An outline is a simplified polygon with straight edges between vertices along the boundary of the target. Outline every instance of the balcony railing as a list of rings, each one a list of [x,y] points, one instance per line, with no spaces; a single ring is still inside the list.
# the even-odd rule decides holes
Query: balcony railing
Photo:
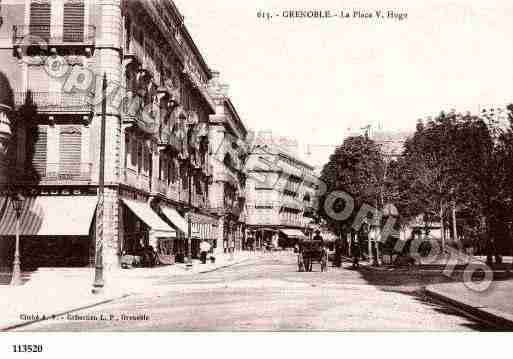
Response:
[[[124,180],[125,184],[141,190],[149,191],[150,187],[150,180],[148,175],[141,173],[140,173],[136,170],[129,168],[125,168],[124,175]]]
[[[15,92],[15,105],[18,107],[26,106],[27,107],[33,107],[40,112],[71,112],[90,113],[93,109],[91,98],[86,93],[50,92],[36,92],[28,91],[26,92]]]
[[[87,181],[91,180],[91,176],[92,162],[78,162],[70,164],[58,163],[46,163],[46,165],[35,165],[26,169],[24,178],[28,179],[46,181]]]
[[[95,38],[96,34],[94,25],[82,26],[78,25],[15,25],[13,29],[13,42],[15,46],[37,45],[58,46],[78,46],[93,47],[95,44]]]

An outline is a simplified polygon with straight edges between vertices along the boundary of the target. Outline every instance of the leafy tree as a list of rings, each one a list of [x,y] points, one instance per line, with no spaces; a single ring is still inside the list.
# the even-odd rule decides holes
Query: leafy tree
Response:
[[[337,233],[353,233],[352,225],[358,210],[362,204],[375,205],[379,197],[383,177],[384,161],[378,146],[370,139],[366,136],[353,136],[345,139],[342,145],[338,147],[330,157],[329,161],[323,168],[320,179],[326,186],[325,191],[319,194],[319,214],[321,218],[325,219],[330,229]],[[351,195],[354,201],[355,209],[350,217],[346,220],[342,222],[332,218],[324,209],[324,204],[327,196],[334,191],[343,191]],[[346,204],[341,199],[334,204],[334,211],[342,210]]]
[[[391,186],[397,194],[397,205],[402,218],[406,221],[422,213],[429,220],[439,220],[442,226],[442,238],[445,239],[445,228],[451,228],[448,214],[450,210],[457,207],[471,217],[478,218],[478,230],[482,242],[486,242],[488,250],[492,251],[496,248],[491,229],[500,204],[504,197],[500,189],[505,165],[498,161],[497,151],[491,130],[481,118],[469,114],[459,115],[453,112],[449,114],[441,113],[438,117],[423,124],[419,124],[413,137],[406,142],[404,152],[398,161]],[[507,161],[508,155],[504,153],[503,158]]]

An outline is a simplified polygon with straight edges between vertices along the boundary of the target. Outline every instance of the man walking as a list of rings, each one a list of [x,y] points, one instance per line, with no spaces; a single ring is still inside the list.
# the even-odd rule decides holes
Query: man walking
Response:
[[[358,240],[355,239],[352,243],[351,249],[351,253],[353,257],[353,262],[352,264],[353,268],[358,268],[359,266],[359,259],[361,254],[360,247]]]
[[[204,265],[206,263],[207,255],[211,248],[210,244],[209,244],[204,238],[200,244],[200,253],[201,261]]]

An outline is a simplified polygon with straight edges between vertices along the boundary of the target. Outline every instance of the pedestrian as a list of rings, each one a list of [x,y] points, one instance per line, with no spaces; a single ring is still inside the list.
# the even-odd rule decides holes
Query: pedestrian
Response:
[[[360,246],[357,240],[354,240],[351,246],[351,253],[353,257],[353,261],[352,264],[353,268],[358,268],[359,266],[359,259],[361,254],[360,250]]]
[[[335,245],[335,251],[333,265],[336,267],[341,267],[342,259],[342,245],[341,240],[336,240]]]
[[[201,261],[204,265],[206,263],[207,255],[211,248],[211,246],[204,238],[200,244],[200,253]]]

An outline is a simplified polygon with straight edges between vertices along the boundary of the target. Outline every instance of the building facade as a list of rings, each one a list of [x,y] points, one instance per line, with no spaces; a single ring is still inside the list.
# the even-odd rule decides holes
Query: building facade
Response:
[[[300,159],[288,150],[272,143],[262,143],[257,139],[250,152],[246,167],[247,176],[246,185],[246,191],[247,225],[256,243],[256,247],[266,244],[283,247],[293,246],[298,239],[311,235],[312,229],[311,223],[316,211],[315,206],[315,193],[317,185],[317,178],[314,173],[314,168]]]
[[[123,1],[119,0],[21,0],[17,3],[2,5],[3,25],[0,29],[2,47],[0,51],[1,77],[11,89],[12,110],[9,115],[10,140],[5,158],[5,175],[0,177],[3,194],[0,206],[0,253],[4,253],[3,261],[9,263],[15,227],[13,210],[7,205],[8,188],[26,195],[20,220],[22,240],[22,264],[38,266],[91,265],[94,261],[96,233],[102,232],[104,268],[118,268],[121,256],[138,253],[142,248],[150,246],[167,262],[182,261],[187,252],[189,231],[192,238],[191,253],[196,257],[200,238],[214,240],[219,218],[209,212],[209,185],[213,180],[209,164],[208,121],[216,106],[206,89],[212,74],[184,25],[182,16],[172,1],[140,0]],[[97,198],[101,163],[100,158],[102,116],[105,120],[104,198],[100,209]],[[6,128],[7,121],[1,121],[0,142],[4,143],[9,134]]]
[[[247,158],[247,137],[248,133],[234,106],[227,93],[227,85],[221,83],[219,79],[219,73],[214,72],[210,85],[210,91],[216,105],[216,113],[209,118],[209,139],[213,179],[210,191],[210,202],[213,213],[219,216],[218,227],[218,238],[222,239],[222,243],[216,243],[216,251],[221,254],[246,249],[245,236],[245,222],[246,218],[245,203],[245,187],[246,177],[244,165]]]

